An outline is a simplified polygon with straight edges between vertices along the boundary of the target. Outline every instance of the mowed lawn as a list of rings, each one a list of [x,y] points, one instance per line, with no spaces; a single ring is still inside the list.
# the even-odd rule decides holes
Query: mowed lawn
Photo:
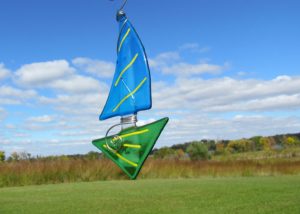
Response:
[[[300,213],[300,176],[277,176],[273,177],[243,177],[211,178],[189,179],[179,179],[123,181],[108,181],[35,186],[4,188],[0,188],[0,213],[73,213],[86,213],[141,214],[148,213],[155,214],[168,213],[172,214],[181,213],[254,213]]]

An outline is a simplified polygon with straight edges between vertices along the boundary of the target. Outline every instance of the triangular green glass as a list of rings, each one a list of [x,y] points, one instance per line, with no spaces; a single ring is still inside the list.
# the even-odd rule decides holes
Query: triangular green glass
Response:
[[[154,146],[162,131],[167,123],[169,119],[168,118],[164,118],[149,124],[143,126],[137,127],[132,127],[125,129],[121,131],[116,135],[103,138],[95,140],[92,143],[98,148],[109,158],[114,162],[132,179],[136,178],[144,163],[149,154]]]

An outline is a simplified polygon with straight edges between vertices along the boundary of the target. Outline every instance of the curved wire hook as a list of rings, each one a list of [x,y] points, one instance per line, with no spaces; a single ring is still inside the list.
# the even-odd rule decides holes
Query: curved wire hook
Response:
[[[136,121],[137,123],[136,116],[134,117],[129,117],[123,118],[121,119],[121,123],[116,124],[110,127],[107,131],[105,137],[105,142],[108,149],[114,152],[117,152],[118,149],[115,149],[111,148],[107,139],[108,136],[110,131],[114,128],[118,126],[120,126],[128,124],[134,124],[135,127],[136,125]],[[112,136],[114,137],[109,141],[113,144],[115,144],[114,139],[117,139],[121,141],[121,142],[123,141],[122,136],[121,138],[118,134],[116,134]]]
[[[119,11],[123,9],[125,6],[128,0],[124,0],[123,4],[122,5],[119,10]],[[109,1],[113,1],[115,0],[111,0]]]

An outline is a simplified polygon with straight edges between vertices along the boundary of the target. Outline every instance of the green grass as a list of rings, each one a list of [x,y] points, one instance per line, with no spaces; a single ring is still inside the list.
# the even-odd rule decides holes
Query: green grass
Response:
[[[127,181],[109,181],[48,185],[4,188],[0,188],[0,214],[11,213],[73,213],[108,213],[121,214],[170,213],[174,214],[179,213],[249,213],[300,213],[300,176],[296,176],[244,177],[207,178],[193,179],[167,179]]]

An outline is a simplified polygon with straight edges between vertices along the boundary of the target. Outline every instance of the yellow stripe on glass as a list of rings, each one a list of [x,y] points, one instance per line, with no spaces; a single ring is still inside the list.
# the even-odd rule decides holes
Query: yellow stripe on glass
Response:
[[[117,152],[110,150],[108,150],[112,152],[119,158],[130,165],[136,167],[139,165],[127,159],[121,155]],[[102,146],[107,149],[107,146],[105,145]]]
[[[121,155],[119,153],[115,153],[117,156],[119,158],[125,162],[135,167],[136,167],[138,166],[139,165],[125,158]]]
[[[129,28],[124,36],[121,41],[118,49],[118,52],[120,52],[122,46],[125,40],[130,32],[130,28]]]
[[[115,88],[117,86],[122,76],[133,64],[136,60],[138,56],[138,52],[133,58],[131,61],[121,72],[115,83]]]
[[[124,102],[125,101],[131,96],[136,93],[139,89],[145,82],[147,79],[147,77],[145,77],[141,82],[133,91],[123,98],[113,110],[114,113]]]
[[[125,138],[131,136],[132,136],[144,133],[150,131],[148,129],[144,129],[144,130],[134,132],[122,135],[121,135],[118,137]]]
[[[124,147],[133,148],[140,149],[141,147],[141,145],[131,144],[123,144]]]

